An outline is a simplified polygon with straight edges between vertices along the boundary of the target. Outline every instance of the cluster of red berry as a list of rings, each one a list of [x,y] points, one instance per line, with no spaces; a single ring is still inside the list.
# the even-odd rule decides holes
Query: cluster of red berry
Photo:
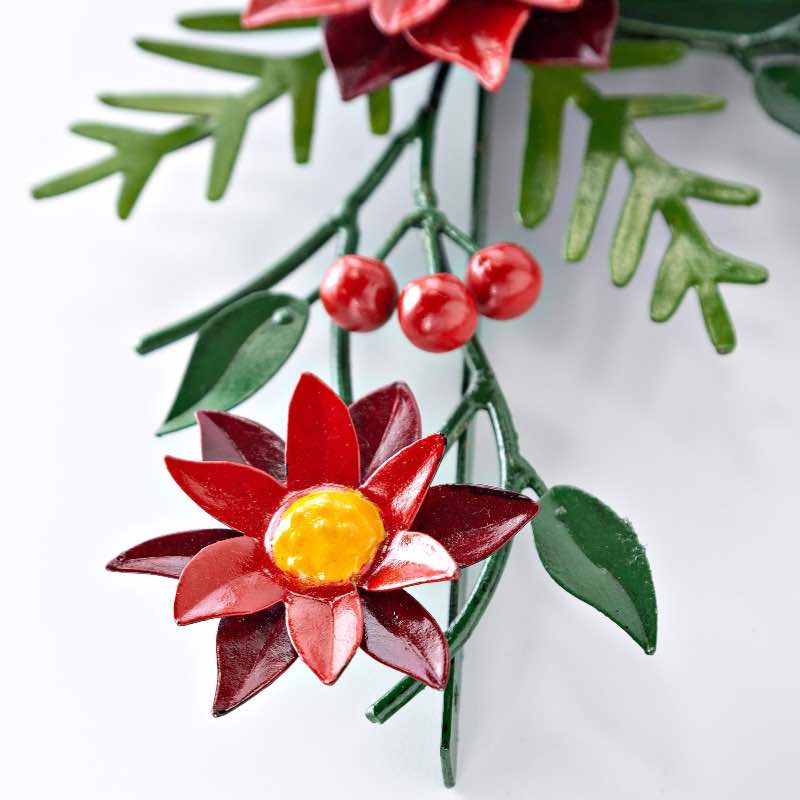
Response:
[[[338,258],[324,276],[320,289],[321,299],[328,313],[340,327],[353,332],[372,332],[387,322],[396,307],[401,328],[408,339],[418,347],[429,352],[447,352],[463,346],[475,333],[479,313],[493,319],[507,320],[525,313],[537,300],[542,286],[542,273],[538,263],[528,251],[512,243],[497,243],[476,251],[469,261],[465,282],[450,273],[437,273],[413,280],[399,293],[394,277],[385,262],[359,255],[349,255]]]

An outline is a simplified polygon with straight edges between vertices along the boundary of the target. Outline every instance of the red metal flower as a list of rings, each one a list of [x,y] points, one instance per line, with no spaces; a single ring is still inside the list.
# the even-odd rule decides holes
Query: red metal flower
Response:
[[[217,638],[218,682],[213,713],[225,714],[269,685],[300,657],[326,685],[334,682],[360,646],[375,659],[440,690],[446,685],[450,659],[446,639],[433,617],[403,588],[423,583],[455,579],[460,567],[481,561],[505,543],[535,515],[538,504],[522,495],[482,486],[442,485],[429,488],[445,449],[445,438],[437,434],[421,438],[419,411],[408,387],[396,383],[366,396],[348,408],[331,389],[311,374],[302,375],[290,404],[287,442],[255,422],[222,412],[199,412],[203,462],[167,458],[168,470],[182,489],[201,507],[230,528],[177,533],[151,540],[121,554],[107,566],[112,571],[148,573],[179,578],[173,614],[180,625],[221,617]]]
[[[343,98],[348,99],[379,88],[394,79],[437,59],[456,63],[474,72],[486,88],[494,90],[502,86],[512,56],[531,63],[601,67],[606,65],[618,13],[618,0],[251,0],[242,20],[247,27],[258,27],[286,20],[319,16],[326,17],[325,40],[328,58],[335,70]]]

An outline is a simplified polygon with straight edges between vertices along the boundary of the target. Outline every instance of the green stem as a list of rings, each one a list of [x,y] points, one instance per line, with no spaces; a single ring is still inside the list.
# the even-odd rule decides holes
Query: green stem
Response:
[[[540,496],[547,491],[546,484],[520,453],[517,433],[510,410],[487,356],[476,335],[466,346],[465,354],[472,381],[468,390],[445,425],[445,430],[454,435],[464,431],[478,410],[486,410],[490,417],[498,454],[500,483],[509,490],[518,491],[531,488]],[[449,626],[446,634],[452,655],[457,654],[476,629],[498,586],[509,558],[511,542],[487,559],[467,602]],[[400,681],[365,712],[369,721],[384,723],[426,687],[408,676]],[[482,171],[476,179],[477,187],[473,189],[473,231],[481,236],[485,225],[485,212],[482,199],[485,195],[486,174]],[[482,95],[479,110],[479,123],[476,150],[485,158],[488,147],[488,113],[489,95]],[[434,197],[430,167],[420,166],[418,177],[423,184],[415,193],[418,198]],[[428,239],[426,250],[434,250],[434,240],[438,240],[438,232],[431,233],[422,228]],[[421,147],[421,159],[430,153],[430,148]],[[433,142],[433,128],[426,134]]]
[[[351,362],[350,333],[339,326],[331,320],[332,341],[331,360],[335,388],[344,402],[349,405],[353,402],[352,373]],[[359,231],[355,222],[340,226],[341,242],[338,254],[343,255],[354,253],[358,250]]]

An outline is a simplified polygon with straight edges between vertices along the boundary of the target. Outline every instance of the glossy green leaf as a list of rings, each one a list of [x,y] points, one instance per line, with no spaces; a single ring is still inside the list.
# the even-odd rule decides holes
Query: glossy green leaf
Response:
[[[201,409],[228,410],[241,403],[269,381],[285,363],[301,339],[308,319],[309,307],[305,301],[285,295],[256,292],[226,307],[201,328],[185,374],[174,403],[164,423],[158,431],[159,435],[179,430],[195,423],[195,411]]]
[[[621,627],[650,655],[655,651],[657,638],[657,608],[652,578],[645,552],[629,522],[622,519],[599,500],[577,488],[566,486],[555,486],[540,499],[540,509],[533,523],[535,543],[544,568],[562,588],[600,611]]]
[[[797,0],[621,0],[621,13],[623,17],[655,23],[705,30],[713,30],[740,33],[751,33],[769,28],[799,13]]]
[[[241,9],[226,12],[226,11],[212,13],[202,12],[187,13],[178,17],[178,23],[183,27],[190,30],[213,33],[255,33],[267,31],[293,30],[318,27],[320,21],[316,18],[296,20],[289,20],[254,29],[241,26]]]
[[[373,134],[382,135],[388,133],[391,127],[392,117],[392,105],[391,84],[368,94],[368,106],[370,129]]]
[[[800,61],[769,63],[758,70],[755,81],[755,88],[757,97],[762,106],[771,117],[791,130],[800,133]]]

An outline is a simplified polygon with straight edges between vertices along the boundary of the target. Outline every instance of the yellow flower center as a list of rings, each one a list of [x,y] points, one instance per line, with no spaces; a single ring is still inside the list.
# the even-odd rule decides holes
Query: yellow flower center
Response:
[[[271,547],[273,560],[279,569],[307,583],[322,584],[345,582],[355,576],[374,558],[378,548],[386,536],[380,513],[376,506],[355,490],[330,488],[311,492],[294,501],[283,513],[272,535]]]

